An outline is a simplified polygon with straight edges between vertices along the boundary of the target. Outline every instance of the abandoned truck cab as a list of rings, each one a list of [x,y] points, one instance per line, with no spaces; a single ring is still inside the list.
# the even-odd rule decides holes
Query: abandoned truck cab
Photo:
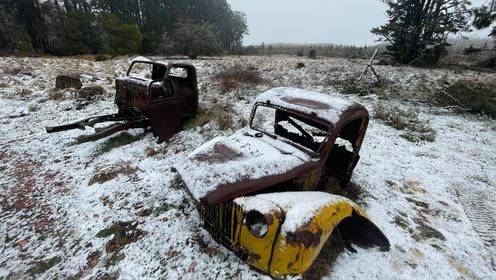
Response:
[[[93,127],[96,132],[90,135],[83,135],[77,138],[78,144],[98,140],[124,130],[135,128],[150,128],[159,143],[167,141],[181,130],[185,121],[196,116],[198,109],[198,91],[196,69],[192,64],[183,62],[168,63],[149,59],[144,57],[140,57],[133,60],[125,76],[116,79],[116,94],[114,100],[119,112],[114,114],[92,117],[72,123],[45,128],[48,133],[52,133],[76,129],[85,130],[86,127]],[[113,124],[104,128],[95,128],[97,124],[113,122]]]
[[[263,93],[257,98],[251,115],[250,126],[235,132],[232,136],[215,138],[199,147],[184,161],[175,165],[181,180],[196,202],[205,227],[218,242],[231,249],[252,266],[275,277],[300,274],[309,269],[334,230],[339,230],[344,240],[362,247],[376,246],[385,249],[389,249],[389,241],[379,228],[372,223],[360,207],[348,199],[331,193],[346,186],[359,159],[359,152],[368,123],[368,112],[363,106],[338,97],[334,97],[320,93],[291,88],[276,88]]]
[[[198,108],[198,91],[196,69],[192,64],[184,62],[173,62],[169,63],[151,60],[144,57],[140,57],[132,61],[125,76],[116,79],[116,91],[115,102],[119,110],[120,115],[132,117],[137,114],[146,114],[150,120],[150,124],[154,135],[160,138],[167,139],[182,129],[183,122],[188,119],[196,116]]]

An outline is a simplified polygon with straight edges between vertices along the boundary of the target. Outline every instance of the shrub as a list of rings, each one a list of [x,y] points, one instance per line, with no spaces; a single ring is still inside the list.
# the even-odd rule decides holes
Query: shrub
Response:
[[[298,62],[296,68],[296,69],[300,69],[305,67],[305,64],[301,62]]]
[[[435,101],[444,106],[454,106],[473,113],[484,113],[493,118],[496,118],[496,82],[486,82],[475,80],[457,80],[454,84],[439,92],[435,97]]]
[[[92,99],[96,97],[101,96],[105,94],[105,91],[103,87],[99,85],[94,85],[89,85],[82,88],[78,91],[78,98],[85,99]]]
[[[309,51],[309,58],[314,59],[318,58],[317,57],[317,51],[314,49],[313,49]]]
[[[299,57],[303,57],[304,55],[304,51],[302,50],[298,50],[296,55]]]
[[[390,126],[396,129],[406,131],[401,136],[409,141],[414,142],[425,141],[434,142],[437,134],[433,128],[429,126],[429,122],[419,118],[418,112],[414,111],[407,111],[395,106],[389,107],[378,105],[374,106],[374,118],[384,121],[386,125]]]
[[[227,92],[239,87],[243,85],[255,86],[266,82],[261,76],[257,70],[246,68],[240,65],[235,65],[237,66],[232,67],[217,74],[214,79],[218,81],[223,92]]]

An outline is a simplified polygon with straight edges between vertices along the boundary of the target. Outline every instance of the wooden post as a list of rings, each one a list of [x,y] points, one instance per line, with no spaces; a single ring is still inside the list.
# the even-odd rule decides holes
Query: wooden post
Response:
[[[366,67],[362,73],[359,79],[360,82],[363,79],[367,73],[370,68],[372,71],[379,83],[381,83],[381,79],[380,77],[376,72],[372,65],[378,53],[378,50],[380,49],[377,48],[374,53],[370,60],[369,61]]]

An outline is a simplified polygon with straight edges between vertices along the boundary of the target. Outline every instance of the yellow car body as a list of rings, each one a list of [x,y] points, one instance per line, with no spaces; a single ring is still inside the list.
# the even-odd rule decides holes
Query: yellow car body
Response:
[[[373,223],[369,221],[364,211],[357,205],[346,198],[322,192],[288,192],[284,193],[273,193],[239,198],[232,201],[231,213],[219,212],[219,217],[228,217],[232,220],[228,222],[220,222],[217,227],[230,226],[231,235],[217,240],[229,240],[229,244],[223,243],[235,251],[253,267],[270,275],[278,278],[290,275],[299,275],[308,270],[318,256],[322,248],[335,229],[340,228],[344,239],[364,247],[375,245],[384,249],[389,248],[389,242],[385,236]],[[249,221],[250,216],[257,216],[260,224],[253,226],[254,221]]]

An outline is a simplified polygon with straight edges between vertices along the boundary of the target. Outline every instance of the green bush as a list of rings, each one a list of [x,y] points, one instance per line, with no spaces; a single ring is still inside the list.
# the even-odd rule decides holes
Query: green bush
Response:
[[[496,118],[496,82],[490,82],[474,80],[457,80],[455,83],[438,93],[435,98],[437,102],[444,106],[455,106],[472,113],[483,113],[493,118]]]
[[[318,58],[317,57],[317,51],[314,49],[313,49],[309,51],[309,58],[314,59]]]

